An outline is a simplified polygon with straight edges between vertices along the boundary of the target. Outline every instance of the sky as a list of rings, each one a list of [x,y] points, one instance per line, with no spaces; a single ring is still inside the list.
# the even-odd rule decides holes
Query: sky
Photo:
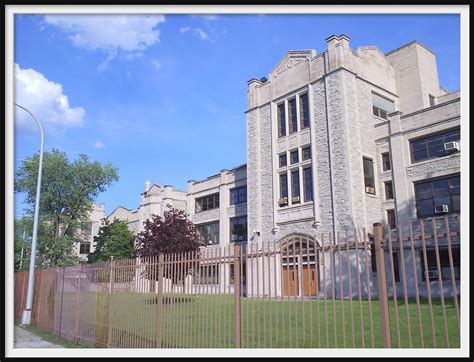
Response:
[[[319,55],[326,49],[325,39],[331,35],[347,34],[351,39],[349,47],[376,46],[385,53],[417,39],[436,54],[440,85],[449,91],[460,90],[460,20],[457,14],[379,15],[257,15],[187,15],[155,14],[133,15],[39,15],[15,15],[14,24],[15,102],[29,109],[42,123],[45,130],[45,151],[55,148],[65,152],[72,161],[82,152],[101,164],[110,163],[118,168],[120,179],[97,197],[96,202],[105,204],[107,215],[119,205],[136,210],[147,179],[159,185],[173,185],[176,189],[187,190],[187,180],[200,180],[217,173],[246,163],[246,126],[247,80],[267,76],[288,50],[315,49]],[[34,120],[23,111],[15,108],[14,153],[15,171],[22,161],[39,151],[39,134]],[[23,215],[24,195],[18,193],[15,197],[15,216]]]

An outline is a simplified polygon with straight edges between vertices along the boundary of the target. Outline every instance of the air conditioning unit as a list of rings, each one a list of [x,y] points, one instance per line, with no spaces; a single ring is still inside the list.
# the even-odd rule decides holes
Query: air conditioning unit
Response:
[[[452,141],[444,144],[444,148],[446,152],[452,153],[454,152],[458,152],[460,151],[460,147],[459,142],[453,141]]]
[[[375,193],[375,188],[373,187],[368,187],[367,185],[366,189],[366,193],[376,194]]]
[[[278,203],[280,207],[281,206],[288,205],[288,198],[286,197],[282,197],[284,198],[280,198]]]
[[[438,214],[444,213],[448,213],[449,210],[448,205],[439,205],[435,206],[435,213]]]
[[[437,270],[428,270],[428,275],[429,279],[437,279],[438,277],[438,275]]]
[[[292,197],[292,203],[299,203],[300,201],[300,196],[294,196],[296,197]]]

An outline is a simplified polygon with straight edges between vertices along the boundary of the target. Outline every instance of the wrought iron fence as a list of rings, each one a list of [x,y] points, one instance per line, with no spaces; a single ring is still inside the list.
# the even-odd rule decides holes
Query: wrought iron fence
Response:
[[[33,312],[33,324],[63,337],[91,347],[104,348],[450,348],[459,347],[460,339],[459,283],[460,277],[460,241],[459,224],[446,217],[409,226],[404,233],[401,228],[383,234],[381,224],[374,224],[373,235],[363,230],[314,236],[294,234],[276,243],[253,243],[211,247],[195,252],[162,255],[151,258],[123,260],[38,271]],[[24,303],[27,280],[27,273],[16,273],[15,278],[15,317],[19,320]]]

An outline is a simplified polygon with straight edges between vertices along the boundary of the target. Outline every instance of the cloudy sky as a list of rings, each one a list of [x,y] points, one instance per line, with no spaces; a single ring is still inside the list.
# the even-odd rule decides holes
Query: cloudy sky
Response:
[[[106,204],[106,212],[110,213],[118,205],[136,209],[146,179],[159,184],[169,184],[186,191],[188,179],[201,179],[246,162],[246,123],[245,119],[247,83],[248,79],[266,76],[288,50],[315,49],[319,55],[326,47],[325,38],[333,34],[346,34],[351,37],[350,47],[374,45],[386,52],[417,39],[436,53],[441,84],[448,91],[458,90],[460,85],[460,24],[458,15],[175,15],[71,15],[16,15],[14,29],[15,101],[33,112],[46,128],[46,151],[55,148],[64,151],[74,160],[80,153],[88,154],[92,160],[111,163],[119,168],[120,180],[98,197],[97,202]],[[35,123],[23,111],[15,109],[15,166],[39,150],[39,138]],[[15,200],[15,215],[21,215],[23,196],[18,194]]]

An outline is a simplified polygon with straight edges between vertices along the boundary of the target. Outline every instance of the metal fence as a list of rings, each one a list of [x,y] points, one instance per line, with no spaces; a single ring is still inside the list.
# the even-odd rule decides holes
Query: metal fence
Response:
[[[401,229],[383,234],[380,224],[374,224],[373,236],[361,229],[342,234],[311,236],[296,233],[276,243],[250,243],[208,248],[196,252],[162,255],[152,258],[124,260],[38,271],[33,312],[33,324],[65,338],[93,347],[118,348],[458,348],[460,344],[459,284],[460,276],[460,238],[458,221],[446,218],[410,226],[405,236]],[[19,319],[24,303],[27,281],[26,273],[16,273],[15,278],[15,317]]]

